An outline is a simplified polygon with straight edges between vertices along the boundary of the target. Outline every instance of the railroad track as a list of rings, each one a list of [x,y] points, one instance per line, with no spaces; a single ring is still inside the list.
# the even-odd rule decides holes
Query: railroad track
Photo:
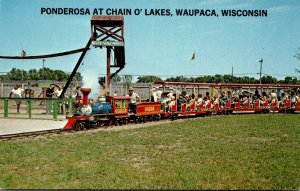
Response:
[[[171,120],[167,119],[161,119],[163,120],[148,122],[132,123],[117,125],[102,126],[98,126],[91,128],[86,128],[79,130],[69,129],[71,130],[60,129],[46,130],[29,132],[10,134],[4,135],[0,135],[0,141],[19,140],[27,138],[40,137],[44,136],[62,134],[70,133],[91,132],[99,131],[104,131],[117,130],[115,131],[130,129],[138,128],[146,126],[150,126],[154,125],[170,123],[171,121]],[[172,121],[175,122],[182,122],[182,120],[187,119],[187,117],[183,117],[174,121],[173,119]],[[192,120],[198,118],[188,118]]]
[[[35,131],[31,132],[17,133],[14,134],[0,135],[0,141],[5,141],[12,140],[21,139],[29,137],[35,137],[44,135],[63,134],[61,133],[72,132],[70,131],[69,131],[61,129],[54,129],[52,130]]]

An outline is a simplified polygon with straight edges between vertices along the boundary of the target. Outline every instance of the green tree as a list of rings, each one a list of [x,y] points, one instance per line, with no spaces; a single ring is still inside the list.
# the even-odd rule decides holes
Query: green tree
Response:
[[[40,74],[38,70],[34,69],[30,69],[28,72],[28,76],[29,80],[39,80],[40,78]]]
[[[264,75],[261,79],[261,82],[264,84],[272,84],[277,83],[278,80],[276,78],[269,75],[265,76]]]
[[[279,80],[278,83],[285,84],[299,84],[299,82],[297,78],[295,77],[287,76],[283,79],[285,80]]]
[[[154,76],[140,76],[139,78],[138,76],[138,81],[136,82],[141,83],[150,83],[158,81],[163,81],[160,77]]]
[[[22,74],[23,76],[23,80],[48,80],[65,81],[69,78],[70,74],[68,74],[65,72],[61,70],[53,70],[49,68],[44,68],[44,71],[41,67],[39,70],[35,69],[31,69],[28,71],[23,70],[15,68],[12,68],[8,73],[4,75],[0,75],[0,79],[3,80],[11,80],[13,81],[22,80]],[[83,79],[82,78],[81,74],[77,72],[74,77],[73,80],[81,81]]]
[[[190,81],[189,78],[182,76],[178,76],[176,77],[171,77],[166,79],[165,81],[170,82],[189,82]]]

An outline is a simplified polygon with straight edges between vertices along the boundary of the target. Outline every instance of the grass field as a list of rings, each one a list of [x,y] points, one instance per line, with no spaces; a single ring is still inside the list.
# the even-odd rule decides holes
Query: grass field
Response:
[[[88,132],[14,141],[0,142],[0,188],[22,188],[27,189],[38,188],[111,189],[243,189],[300,189],[300,115],[292,115],[270,114],[268,115],[248,115],[218,116],[194,119],[188,119],[155,126],[119,131],[108,131]]]

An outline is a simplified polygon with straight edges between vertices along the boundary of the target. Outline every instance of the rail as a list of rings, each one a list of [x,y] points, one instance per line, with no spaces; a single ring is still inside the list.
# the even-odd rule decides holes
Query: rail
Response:
[[[75,99],[55,98],[50,98],[52,99],[46,98],[0,98],[0,118],[2,113],[3,113],[2,117],[6,118],[10,117],[15,118],[27,118],[32,119],[30,118],[43,119],[52,119],[56,120],[60,116],[66,117],[73,114]],[[20,110],[18,113],[17,106],[20,102]],[[51,112],[47,113],[47,108],[47,107],[51,107],[48,110]]]

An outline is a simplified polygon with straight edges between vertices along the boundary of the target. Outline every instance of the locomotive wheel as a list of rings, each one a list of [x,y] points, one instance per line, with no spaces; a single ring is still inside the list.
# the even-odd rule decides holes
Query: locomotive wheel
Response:
[[[124,124],[124,119],[120,119],[118,122],[118,123],[120,126]]]
[[[78,122],[75,122],[72,127],[72,129],[74,129],[76,131],[80,130],[80,126],[79,126]]]
[[[75,122],[74,126],[73,124],[73,128],[75,131],[79,131],[84,129],[84,123],[82,122]]]
[[[158,121],[161,119],[161,115],[156,115],[157,122]]]
[[[118,120],[116,118],[114,121],[113,119],[112,125],[118,126]]]
[[[135,122],[136,124],[141,122],[141,121],[140,117],[136,117],[135,120]]]
[[[176,115],[171,115],[171,119],[172,121],[177,119],[179,117]]]
[[[127,118],[124,119],[124,124],[127,125],[129,123],[129,119]]]
[[[107,127],[108,126],[114,125],[112,124],[114,123],[113,120],[109,120],[105,122],[104,125],[105,126]]]
[[[141,120],[142,123],[145,123],[146,121],[146,117],[142,117]]]
[[[151,116],[149,116],[149,120],[150,122],[153,121],[153,117]]]

